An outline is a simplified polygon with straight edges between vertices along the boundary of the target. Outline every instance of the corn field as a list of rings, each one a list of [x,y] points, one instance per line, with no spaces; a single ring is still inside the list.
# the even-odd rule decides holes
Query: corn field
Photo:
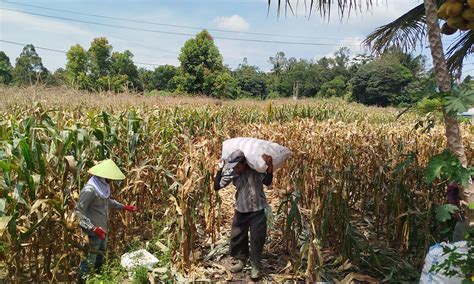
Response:
[[[96,161],[111,157],[128,176],[123,182],[114,184],[112,196],[117,200],[140,207],[136,215],[113,211],[108,250],[118,256],[127,251],[135,240],[144,241],[159,238],[170,250],[170,262],[179,272],[190,279],[201,279],[209,277],[199,269],[205,256],[230,226],[233,189],[215,193],[212,186],[216,163],[220,155],[222,142],[230,137],[249,136],[274,141],[291,149],[293,153],[283,168],[276,172],[273,185],[266,192],[273,211],[273,220],[266,246],[267,252],[286,257],[289,265],[273,273],[273,280],[306,279],[314,281],[339,279],[350,272],[362,273],[386,281],[415,280],[427,249],[432,243],[447,237],[441,233],[447,225],[435,222],[434,213],[435,206],[444,202],[445,183],[431,185],[425,184],[424,169],[429,158],[445,148],[444,128],[440,122],[430,132],[415,128],[419,117],[411,112],[397,119],[397,110],[370,108],[338,101],[219,102],[207,99],[176,98],[162,99],[139,97],[132,95],[91,94],[62,90],[36,89],[3,89],[0,126],[0,265],[3,279],[16,282],[35,281],[74,281],[84,241],[74,215],[74,208],[81,188],[88,179],[87,170]],[[472,165],[474,135],[469,125],[463,125],[463,131],[468,159]]]

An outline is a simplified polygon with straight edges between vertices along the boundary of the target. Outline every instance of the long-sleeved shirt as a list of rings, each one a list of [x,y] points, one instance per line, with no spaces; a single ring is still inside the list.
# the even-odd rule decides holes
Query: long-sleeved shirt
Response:
[[[247,169],[238,176],[231,179],[226,179],[222,177],[222,173],[220,170],[217,174],[214,181],[214,189],[217,190],[226,186],[232,181],[237,190],[235,196],[236,201],[235,208],[240,213],[255,212],[264,209],[267,205],[265,194],[263,189],[263,185],[270,186],[273,178],[273,173],[259,173],[252,169]],[[224,185],[220,182],[224,180]]]
[[[101,198],[90,185],[86,185],[81,191],[79,200],[76,206],[76,216],[78,216],[81,227],[87,230],[91,230],[93,226],[102,227],[107,233],[108,231],[109,207],[114,209],[118,209],[120,210],[124,209],[124,205],[111,198]]]

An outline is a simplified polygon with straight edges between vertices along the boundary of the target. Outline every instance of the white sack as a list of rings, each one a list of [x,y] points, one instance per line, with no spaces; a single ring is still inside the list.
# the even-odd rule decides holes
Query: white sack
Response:
[[[420,279],[420,283],[425,284],[437,283],[452,284],[460,284],[464,278],[459,270],[459,275],[453,277],[449,277],[443,274],[444,270],[440,270],[438,273],[434,272],[430,272],[433,265],[438,264],[442,264],[445,260],[449,258],[450,253],[446,254],[444,252],[443,247],[456,248],[456,252],[467,256],[468,249],[466,241],[462,241],[449,244],[445,243],[437,244],[431,246],[428,253],[425,258],[425,262]]]
[[[261,155],[266,154],[272,156],[274,169],[281,167],[291,154],[291,151],[287,148],[276,143],[255,138],[239,137],[227,140],[223,142],[222,151],[222,158],[227,159],[233,151],[239,150],[243,152],[250,167],[258,172],[263,173],[267,171],[267,166]]]
[[[123,254],[121,257],[121,266],[129,270],[138,267],[146,267],[150,270],[154,269],[153,268],[159,261],[157,258],[146,250],[145,249],[141,249],[133,252]]]

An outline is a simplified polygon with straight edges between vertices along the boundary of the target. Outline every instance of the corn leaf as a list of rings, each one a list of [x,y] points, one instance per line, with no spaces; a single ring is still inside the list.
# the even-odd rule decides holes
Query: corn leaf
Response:
[[[1,198],[0,201],[0,217],[4,215],[6,212],[5,213],[6,205],[6,200],[5,198]]]
[[[0,217],[0,237],[4,235],[3,234],[5,231],[12,217],[13,216],[4,216]]]

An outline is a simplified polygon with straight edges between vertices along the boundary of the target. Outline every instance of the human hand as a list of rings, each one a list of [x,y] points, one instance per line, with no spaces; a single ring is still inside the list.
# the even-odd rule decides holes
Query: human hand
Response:
[[[220,188],[223,188],[227,186],[232,181],[233,177],[234,176],[225,175],[223,176],[222,176],[219,184]]]
[[[219,171],[222,170],[225,164],[225,163],[224,159],[220,159],[217,165],[217,167]]]
[[[267,167],[267,172],[270,173],[274,172],[273,171],[273,160],[272,156],[265,154],[264,155],[263,153],[262,158],[265,162],[268,168]]]

